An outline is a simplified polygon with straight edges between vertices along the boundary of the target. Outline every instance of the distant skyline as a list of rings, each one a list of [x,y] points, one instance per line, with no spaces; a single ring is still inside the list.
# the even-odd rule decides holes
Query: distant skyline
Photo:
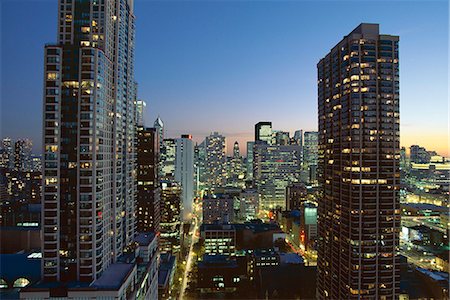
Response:
[[[217,131],[226,136],[228,153],[232,152],[232,145],[236,139],[245,155],[246,140],[253,140],[254,124],[260,121],[272,121],[274,129],[293,132],[298,129],[317,130],[317,77],[316,64],[334,45],[360,23],[379,23],[381,34],[400,35],[400,99],[401,145],[407,147],[418,144],[447,156],[449,148],[448,127],[448,1],[188,1],[153,1],[135,0],[136,30],[135,68],[139,99],[147,101],[146,124],[151,127],[158,114],[164,122],[167,137],[177,137],[185,133],[192,134],[198,143],[212,132]],[[56,43],[57,1],[26,1],[2,0],[1,5],[1,137],[31,138],[38,153],[41,146],[43,62],[44,43]]]

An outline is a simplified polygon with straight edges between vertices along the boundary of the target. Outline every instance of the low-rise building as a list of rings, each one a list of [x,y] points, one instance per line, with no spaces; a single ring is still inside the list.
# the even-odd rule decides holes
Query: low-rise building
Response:
[[[202,259],[198,264],[198,287],[201,294],[206,296],[209,294],[221,293],[230,294],[234,293],[239,287],[241,279],[245,275],[243,271],[239,266],[236,258],[231,258],[225,255],[204,255]]]
[[[128,252],[119,258],[116,262],[112,264],[103,272],[101,276],[92,282],[71,282],[67,283],[53,282],[37,282],[36,284],[28,286],[20,291],[20,299],[40,299],[57,298],[78,299],[82,298],[111,299],[156,299],[157,297],[157,240],[155,234],[149,233],[147,234],[139,234],[136,238],[133,249],[128,249]]]

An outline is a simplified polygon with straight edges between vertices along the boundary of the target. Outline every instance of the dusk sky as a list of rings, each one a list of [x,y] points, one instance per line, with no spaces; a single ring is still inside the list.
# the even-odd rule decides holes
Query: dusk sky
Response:
[[[448,1],[242,1],[153,1],[135,0],[136,29],[135,70],[139,98],[147,102],[146,124],[151,126],[158,115],[164,120],[167,137],[177,137],[183,133],[193,134],[195,140],[200,141],[211,132],[218,131],[226,136],[229,150],[236,139],[241,143],[241,151],[245,151],[245,141],[253,139],[254,124],[260,121],[272,121],[274,129],[292,132],[297,129],[317,130],[317,77],[316,64],[337,42],[362,22],[379,23],[381,33],[400,35],[400,95],[401,145],[408,147],[412,144],[419,144],[444,155],[448,155],[448,33]],[[57,0],[31,1],[1,0],[1,136],[16,138],[29,137],[33,139],[36,152],[40,152],[42,116],[43,58],[44,44],[56,42]]]

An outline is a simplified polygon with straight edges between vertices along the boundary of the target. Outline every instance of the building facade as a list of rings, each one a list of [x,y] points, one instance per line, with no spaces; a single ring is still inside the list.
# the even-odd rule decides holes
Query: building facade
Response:
[[[182,219],[185,221],[190,220],[192,211],[193,200],[194,196],[194,148],[192,139],[192,135],[182,135],[181,138],[176,139],[176,148],[175,171],[175,180],[181,184],[182,190]]]
[[[206,158],[205,168],[206,176],[204,176],[206,185],[209,189],[222,186],[226,180],[226,144],[225,137],[221,135],[217,132],[215,132],[205,138],[205,160]]]
[[[154,128],[142,127],[138,127],[137,164],[138,167],[137,172],[137,228],[138,232],[151,232],[149,231],[159,232],[160,214],[160,185],[158,173],[159,143],[157,130]]]
[[[286,187],[291,183],[299,181],[301,169],[301,147],[298,145],[270,145],[264,142],[260,142],[254,144],[253,161],[253,175],[256,187],[260,196],[260,208],[267,210],[278,208],[285,208],[286,196]]]
[[[232,197],[226,194],[219,194],[217,195],[214,194],[210,195],[205,195],[203,198],[203,223],[206,224],[218,223],[220,224],[233,222],[234,218],[234,201]]]
[[[255,142],[260,141],[265,142],[270,145],[272,144],[273,136],[272,126],[272,122],[263,121],[256,124],[255,125]]]
[[[125,247],[133,242],[136,226],[136,152],[135,148],[136,130],[136,84],[134,80],[134,26],[133,2],[129,0],[99,1],[70,1],[60,0],[58,4],[58,43],[45,46],[43,137],[44,166],[43,171],[43,238],[42,249],[43,281],[64,282],[73,281],[92,282],[98,279],[102,273],[122,255]]]
[[[400,182],[399,163],[399,91],[398,36],[379,34],[379,24],[361,24],[335,46],[318,64],[319,150],[319,183],[324,196],[319,199],[318,214],[318,265],[317,298],[322,299],[393,299],[398,297],[400,276],[398,255],[400,219],[399,186]]]

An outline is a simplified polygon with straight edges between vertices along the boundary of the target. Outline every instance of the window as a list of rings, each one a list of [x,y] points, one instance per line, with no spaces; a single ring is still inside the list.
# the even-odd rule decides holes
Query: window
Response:
[[[29,280],[25,278],[18,278],[18,279],[14,281],[13,287],[16,288],[21,288],[25,287],[30,284]]]
[[[48,72],[47,75],[47,80],[54,80],[58,79],[58,73],[54,72]]]
[[[0,279],[0,289],[6,289],[8,288],[8,284],[7,283],[4,279]]]

